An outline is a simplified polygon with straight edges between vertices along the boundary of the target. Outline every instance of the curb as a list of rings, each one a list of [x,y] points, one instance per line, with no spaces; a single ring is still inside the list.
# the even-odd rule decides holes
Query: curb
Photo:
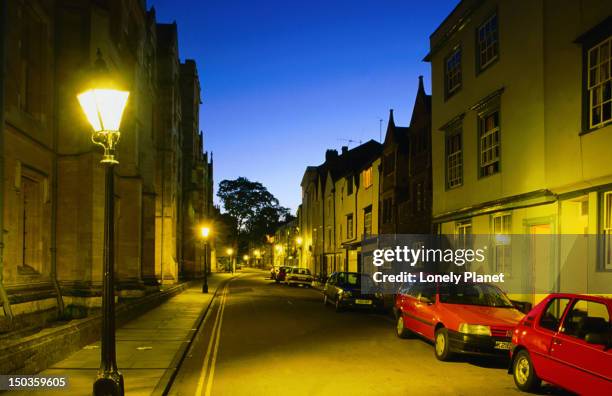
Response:
[[[203,308],[195,323],[195,327],[183,341],[181,345],[175,354],[169,367],[167,368],[155,387],[151,395],[160,396],[167,395],[186,356],[196,336],[202,325],[207,314],[215,299],[220,288],[237,276],[235,275],[232,277],[222,281],[218,284],[211,299],[204,309]]]

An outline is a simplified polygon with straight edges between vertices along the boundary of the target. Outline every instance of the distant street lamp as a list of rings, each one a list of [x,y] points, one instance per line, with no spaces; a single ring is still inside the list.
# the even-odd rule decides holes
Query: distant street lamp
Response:
[[[124,395],[124,389],[123,378],[117,367],[116,360],[115,329],[114,267],[114,173],[113,168],[118,162],[115,157],[115,150],[120,137],[119,129],[122,117],[129,95],[128,91],[121,90],[110,80],[108,70],[99,50],[94,67],[94,77],[89,88],[77,95],[78,100],[83,111],[93,129],[92,140],[95,144],[102,146],[105,151],[101,162],[105,168],[105,218],[104,222],[103,279],[102,311],[103,315],[101,341],[101,361],[97,379],[94,383],[93,390],[94,395]]]
[[[208,284],[207,280],[209,263],[208,262],[208,238],[210,234],[211,230],[208,226],[202,226],[200,229],[200,235],[203,242],[204,267],[204,279],[202,289],[202,293],[208,293]]]
[[[248,265],[249,257],[249,256],[245,254],[244,256],[243,254],[243,260],[246,264],[247,265]]]
[[[226,252],[229,257],[230,264],[232,267],[232,273],[236,272],[235,271],[235,267],[234,263],[232,259],[232,254],[233,256],[234,251],[232,248],[228,248],[227,247]]]

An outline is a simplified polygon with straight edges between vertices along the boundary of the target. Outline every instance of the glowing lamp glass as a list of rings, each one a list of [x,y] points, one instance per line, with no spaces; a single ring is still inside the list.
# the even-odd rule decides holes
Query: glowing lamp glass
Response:
[[[202,227],[200,231],[203,238],[207,238],[209,236],[210,232],[210,228],[206,227]]]
[[[120,126],[122,116],[126,106],[129,95],[129,91],[124,91],[112,89],[91,89],[82,93],[77,96],[82,109],[95,132],[108,131],[118,131]]]

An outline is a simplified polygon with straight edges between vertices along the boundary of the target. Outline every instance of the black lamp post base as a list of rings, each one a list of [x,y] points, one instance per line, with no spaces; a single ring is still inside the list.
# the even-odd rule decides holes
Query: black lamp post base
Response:
[[[107,372],[99,373],[97,380],[94,382],[93,391],[93,396],[124,396],[124,385],[123,376],[117,371],[113,372]]]
[[[202,293],[208,293],[208,286],[207,282],[204,282],[202,288]]]

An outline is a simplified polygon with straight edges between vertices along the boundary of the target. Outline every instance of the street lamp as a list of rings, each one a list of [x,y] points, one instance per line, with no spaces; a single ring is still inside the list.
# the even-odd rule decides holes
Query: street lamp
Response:
[[[128,91],[121,90],[110,80],[108,70],[99,50],[94,67],[95,77],[90,87],[77,96],[80,105],[93,129],[92,140],[95,144],[102,146],[105,152],[101,161],[105,169],[105,218],[104,222],[103,279],[102,311],[103,315],[101,341],[101,361],[98,375],[93,387],[93,395],[124,395],[124,389],[123,378],[117,367],[116,360],[115,331],[114,272],[114,167],[118,162],[115,157],[115,150],[120,137],[119,129],[122,117],[129,95]]]
[[[230,265],[232,269],[232,273],[236,272],[235,271],[235,267],[233,261],[232,256],[234,252],[235,251],[231,248],[227,248],[226,251],[226,252],[229,257],[229,259]]]
[[[202,289],[202,293],[208,293],[208,283],[207,279],[208,273],[208,238],[211,232],[210,227],[206,226],[202,226],[200,229],[200,235],[203,242],[204,266],[204,279]]]

